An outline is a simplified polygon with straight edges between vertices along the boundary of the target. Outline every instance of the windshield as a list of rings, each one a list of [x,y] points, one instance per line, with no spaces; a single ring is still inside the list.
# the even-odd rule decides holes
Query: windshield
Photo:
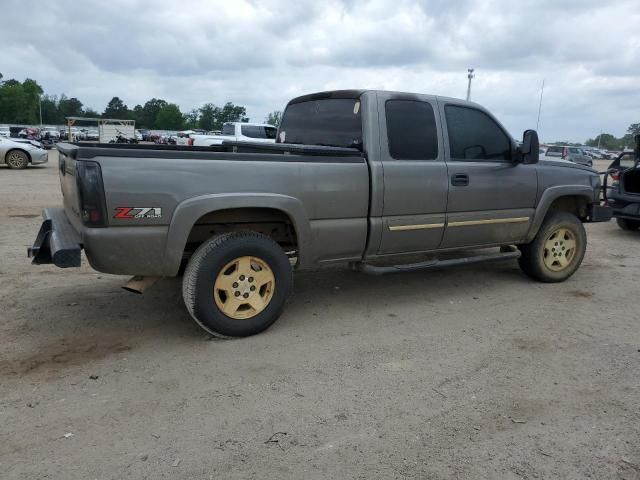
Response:
[[[277,142],[299,144],[362,148],[362,133],[360,107],[360,101],[356,99],[322,99],[290,104],[285,110]]]

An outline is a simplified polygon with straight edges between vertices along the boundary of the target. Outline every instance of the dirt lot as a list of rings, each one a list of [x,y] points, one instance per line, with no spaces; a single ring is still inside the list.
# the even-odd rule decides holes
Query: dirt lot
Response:
[[[120,290],[125,278],[96,273],[86,266],[70,270],[31,266],[25,254],[38,229],[40,208],[60,204],[55,151],[48,166],[18,172],[0,168],[0,470],[2,479],[245,478],[345,479],[402,478],[431,479],[640,478],[640,338],[637,293],[640,277],[640,235],[621,231],[613,223],[588,225],[589,247],[582,267],[568,283],[552,285],[534,283],[523,276],[515,263],[377,278],[337,271],[296,275],[295,293],[283,317],[268,332],[245,340],[213,341],[192,323],[181,301],[179,279],[164,280],[142,297]]]

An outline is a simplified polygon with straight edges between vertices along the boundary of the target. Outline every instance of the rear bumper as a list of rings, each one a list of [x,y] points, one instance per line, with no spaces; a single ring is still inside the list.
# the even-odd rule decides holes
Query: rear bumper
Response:
[[[63,208],[52,208],[43,210],[43,221],[33,246],[28,249],[28,256],[33,259],[32,264],[53,264],[61,268],[80,267],[81,263],[81,252],[82,248],[80,235],[72,226],[66,216]]]
[[[621,194],[617,191],[612,191],[608,196],[608,201],[613,210],[613,216],[616,217],[632,219],[640,219],[640,198],[636,195],[629,195]]]
[[[606,222],[610,221],[613,216],[613,210],[610,206],[604,205],[592,205],[591,210],[589,217],[589,222]]]

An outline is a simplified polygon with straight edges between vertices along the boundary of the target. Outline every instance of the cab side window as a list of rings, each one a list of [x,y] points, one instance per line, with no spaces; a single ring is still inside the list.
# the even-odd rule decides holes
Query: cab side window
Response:
[[[453,105],[447,105],[445,110],[452,160],[475,160],[500,161],[511,160],[511,142],[509,138],[496,122],[482,111],[472,108]]]
[[[389,151],[392,158],[400,160],[435,160],[438,155],[438,141],[434,110],[430,103],[411,100],[388,100],[385,105]]]

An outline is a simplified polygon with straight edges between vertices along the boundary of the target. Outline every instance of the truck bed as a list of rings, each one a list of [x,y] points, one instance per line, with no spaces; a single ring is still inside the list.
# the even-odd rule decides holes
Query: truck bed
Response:
[[[216,145],[205,147],[190,146],[158,145],[107,144],[101,143],[58,143],[58,150],[75,158],[89,159],[97,157],[172,158],[197,158],[208,159],[206,154],[217,153],[247,153],[284,156],[289,154],[292,158],[279,158],[275,161],[297,161],[296,157],[300,156],[311,157],[334,157],[338,159],[344,157],[360,157],[364,160],[364,153],[357,149],[328,146],[251,142],[225,141],[220,145]],[[233,160],[242,160],[247,158],[238,156]],[[216,156],[208,156],[212,159],[219,158]],[[312,161],[310,158],[304,161]]]

